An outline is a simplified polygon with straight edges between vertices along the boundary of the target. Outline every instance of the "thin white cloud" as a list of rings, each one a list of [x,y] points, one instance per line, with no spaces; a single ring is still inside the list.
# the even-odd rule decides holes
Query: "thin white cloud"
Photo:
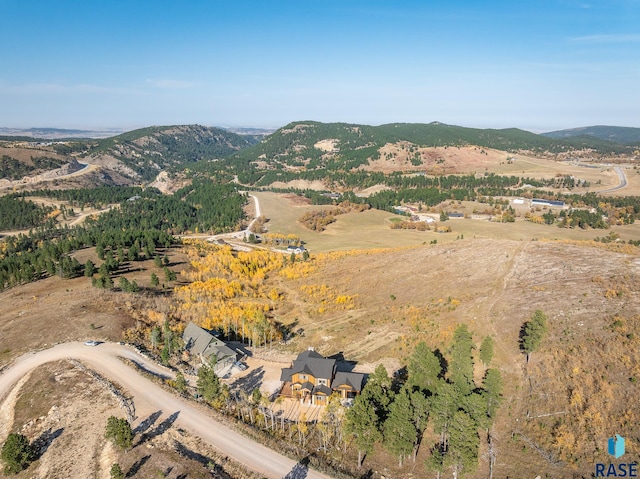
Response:
[[[167,89],[186,89],[193,88],[198,86],[197,82],[181,80],[169,79],[147,79],[146,83],[156,88]]]
[[[640,34],[595,34],[597,35],[592,35],[569,38],[573,42],[586,43],[629,43],[640,42]]]
[[[4,93],[20,95],[37,95],[58,94],[91,93],[116,93],[120,94],[125,93],[139,93],[141,92],[119,88],[106,87],[90,84],[81,84],[67,85],[56,83],[45,83],[7,84],[0,81],[0,94]]]

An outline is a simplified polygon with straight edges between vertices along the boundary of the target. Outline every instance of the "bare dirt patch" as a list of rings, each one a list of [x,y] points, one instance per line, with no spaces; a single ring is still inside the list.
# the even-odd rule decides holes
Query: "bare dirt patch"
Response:
[[[67,158],[54,152],[54,151],[47,149],[26,148],[16,147],[14,148],[0,147],[0,156],[6,155],[26,164],[33,165],[32,158],[45,156],[49,158],[52,158],[63,161],[67,161]]]
[[[331,152],[335,150],[338,143],[338,140],[334,139],[326,139],[318,142],[314,144],[314,148],[327,152]]]
[[[305,190],[306,189],[318,191],[326,190],[327,188],[326,184],[320,180],[311,181],[307,180],[292,180],[288,182],[276,182],[272,183],[271,187],[276,188],[282,188],[284,189],[289,188]]]
[[[181,177],[177,177],[171,178],[167,171],[161,171],[157,176],[155,180],[148,185],[148,186],[156,188],[165,194],[172,194],[179,189],[185,186],[190,181]]]
[[[506,161],[510,154],[502,151],[481,148],[473,146],[457,147],[419,147],[406,142],[400,142],[393,144],[387,144],[379,149],[380,158],[362,167],[363,170],[387,173],[395,171],[427,171],[431,174],[452,174],[472,172],[476,171],[480,172]]]
[[[39,446],[39,459],[19,476],[44,478],[57,477],[85,477],[96,469],[95,460],[104,444],[104,430],[108,416],[121,414],[113,397],[87,374],[77,369],[70,363],[66,361],[47,365],[34,371],[29,379],[19,390],[19,396],[15,406],[15,416],[12,429],[25,435]]]
[[[26,382],[16,388],[18,398],[15,407],[15,419],[10,426],[13,431],[20,432],[39,445],[39,457],[27,470],[14,477],[58,478],[95,477],[109,479],[111,464],[118,463],[127,476],[144,478],[167,477],[176,478],[183,477],[206,478],[214,476],[222,479],[255,477],[242,467],[234,464],[198,439],[172,425],[175,418],[160,411],[141,411],[140,417],[132,424],[135,433],[132,450],[121,451],[103,438],[108,416],[125,417],[113,396],[88,373],[77,368],[70,362],[62,361],[37,368]]]
[[[291,204],[295,206],[305,206],[310,205],[312,204],[310,199],[300,195],[294,194],[285,194],[281,197],[286,200]]]

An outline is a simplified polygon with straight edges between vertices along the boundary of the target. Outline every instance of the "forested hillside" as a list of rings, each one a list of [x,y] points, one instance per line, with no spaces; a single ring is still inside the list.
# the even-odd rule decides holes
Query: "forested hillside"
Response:
[[[413,124],[397,123],[378,126],[356,125],[341,123],[321,123],[308,121],[291,123],[275,132],[258,145],[238,153],[235,158],[253,161],[261,159],[293,167],[304,165],[307,170],[322,166],[332,170],[337,168],[348,169],[357,167],[378,156],[378,149],[388,143],[408,142],[416,146],[439,147],[472,145],[514,152],[525,150],[535,152],[562,152],[574,149],[588,148],[610,152],[620,152],[626,150],[622,145],[616,145],[593,138],[577,138],[560,141],[514,128],[497,130],[493,129],[478,129],[447,125],[436,122],[428,124]]]
[[[258,140],[252,135],[239,135],[222,129],[195,125],[181,126],[152,127],[135,130],[117,136],[94,142],[82,156],[90,162],[94,162],[118,169],[117,161],[126,167],[125,171],[144,180],[151,180],[162,170],[179,167],[205,160],[220,159],[242,149],[256,144]]]
[[[36,228],[27,235],[10,236],[0,243],[0,290],[46,277],[62,270],[61,276],[72,277],[82,274],[83,268],[72,261],[71,252],[93,245],[102,248],[124,248],[132,259],[151,258],[158,244],[168,246],[177,241],[173,235],[195,231],[217,233],[236,229],[244,216],[243,207],[247,198],[237,192],[234,186],[226,184],[216,184],[200,178],[174,195],[164,195],[152,188],[113,187],[62,192],[41,190],[36,194],[67,199],[73,205],[83,207],[87,205],[100,206],[117,203],[111,210],[98,216],[87,218],[83,226],[67,227],[58,227],[50,216],[54,208],[38,206],[16,195],[5,196],[0,200],[1,229]]]
[[[44,156],[31,157],[31,161],[29,163],[20,161],[8,155],[3,155],[0,158],[0,179],[3,178],[11,180],[17,180],[27,175],[57,168],[66,163],[61,160]]]
[[[371,173],[363,171],[371,166],[372,162],[391,162],[396,171],[402,171],[404,166],[433,170],[430,174],[441,174],[443,160],[434,149],[477,147],[479,154],[484,154],[483,148],[518,154],[523,152],[554,157],[576,151],[591,152],[596,155],[621,155],[633,153],[633,148],[592,137],[581,137],[562,139],[553,139],[514,128],[501,130],[465,128],[436,122],[428,124],[406,124],[400,123],[375,126],[305,121],[292,123],[280,129],[255,146],[243,150],[229,157],[228,161],[241,183],[256,186],[267,186],[277,182],[286,182],[299,179],[310,181],[320,180],[341,187],[358,186],[364,188],[381,182],[370,178]]]
[[[613,143],[624,144],[640,144],[640,128],[609,126],[592,126],[570,129],[554,131],[542,134],[543,136],[554,139],[575,139],[580,137],[585,138],[595,138],[608,141]]]

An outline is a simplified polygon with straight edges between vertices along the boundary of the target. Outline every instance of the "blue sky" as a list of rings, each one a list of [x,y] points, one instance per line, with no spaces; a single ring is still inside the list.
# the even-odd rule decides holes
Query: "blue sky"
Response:
[[[165,0],[59,1],[0,0],[0,127],[131,128],[153,125],[196,123],[215,126],[278,127],[295,120],[336,121],[371,124],[438,121],[464,126],[494,128],[517,127],[537,132],[599,124],[640,127],[640,0],[582,1],[573,0],[473,1],[460,0],[382,1],[285,1],[169,1]]]

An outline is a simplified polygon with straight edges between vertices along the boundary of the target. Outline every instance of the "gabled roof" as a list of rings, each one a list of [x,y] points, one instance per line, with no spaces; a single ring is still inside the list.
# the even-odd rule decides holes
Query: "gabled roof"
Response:
[[[216,338],[209,332],[197,326],[193,323],[189,323],[183,333],[183,339],[188,350],[193,354],[201,355],[206,358],[215,354],[217,361],[229,356],[235,356],[236,352],[225,344],[224,342]]]
[[[183,339],[186,345],[186,348],[193,354],[202,354],[214,338],[210,333],[190,322],[186,327],[183,333]]]
[[[328,387],[324,385],[317,385],[313,390],[313,394],[324,394],[325,396],[329,396],[332,394],[332,390]]]
[[[290,368],[284,368],[281,370],[281,374],[280,381],[283,382],[291,381],[292,375],[292,369]]]
[[[334,379],[332,383],[332,388],[335,389],[339,388],[341,386],[347,386],[351,387],[354,391],[361,391],[362,389],[364,378],[364,374],[351,372],[337,372]]]
[[[215,355],[217,360],[220,360],[226,357],[232,356],[236,356],[236,352],[221,341],[214,338],[214,342],[210,343],[207,347],[202,354],[205,357],[209,357]]]
[[[314,390],[314,385],[310,382],[306,382],[301,385],[301,390],[307,390],[311,392]]]
[[[321,378],[331,380],[335,369],[336,360],[324,358],[322,355],[312,350],[308,350],[299,354],[297,358],[293,363],[291,370],[291,375],[300,373],[309,374],[317,378]]]

